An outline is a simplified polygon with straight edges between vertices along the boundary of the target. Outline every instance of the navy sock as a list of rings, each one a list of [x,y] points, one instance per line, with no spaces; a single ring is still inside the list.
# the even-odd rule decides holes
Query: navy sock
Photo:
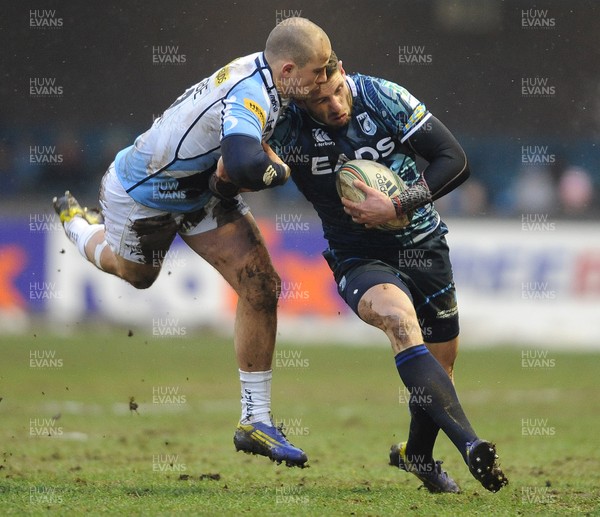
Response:
[[[409,409],[411,414],[411,418],[406,450],[407,459],[414,464],[429,464],[434,462],[433,457],[433,449],[440,428],[422,408],[412,399],[409,403]]]
[[[432,356],[424,345],[419,345],[407,349],[397,354],[395,360],[400,377],[411,394],[411,399],[418,406],[441,428],[454,444],[466,461],[466,443],[475,441],[477,437],[468,420],[460,404],[454,387],[448,375],[436,359]]]

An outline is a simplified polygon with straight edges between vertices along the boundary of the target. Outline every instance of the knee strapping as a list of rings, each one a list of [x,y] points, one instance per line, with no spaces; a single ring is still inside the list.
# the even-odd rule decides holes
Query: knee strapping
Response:
[[[101,256],[104,249],[107,245],[108,244],[106,240],[103,240],[101,243],[96,246],[94,254],[94,262],[97,267],[101,270],[103,270],[102,266],[101,265]]]
[[[87,244],[94,235],[99,231],[104,230],[104,224],[90,224],[86,222],[81,218],[76,218],[83,221],[82,223],[78,223],[79,227],[75,229],[72,232],[76,238],[76,244],[81,255],[87,258],[85,250]]]

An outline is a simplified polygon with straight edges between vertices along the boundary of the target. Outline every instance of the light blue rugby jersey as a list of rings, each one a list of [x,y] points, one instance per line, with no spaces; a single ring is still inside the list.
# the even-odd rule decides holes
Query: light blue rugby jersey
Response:
[[[115,159],[116,172],[124,188],[135,201],[149,207],[170,212],[190,212],[202,208],[212,196],[208,188],[208,178],[214,170],[221,154],[220,143],[225,136],[236,134],[248,135],[261,141],[269,138],[281,109],[281,101],[274,84],[272,74],[262,52],[237,59],[185,91],[153,124],[149,130],[137,137],[133,145],[119,152]]]
[[[406,140],[426,123],[430,115],[424,104],[411,95],[405,88],[386,80],[355,74],[346,78],[353,100],[351,120],[345,127],[337,129],[330,128],[316,121],[292,102],[281,118],[269,143],[292,169],[292,179],[299,189],[315,208],[323,224],[324,237],[328,240],[331,248],[354,250],[394,247],[413,246],[422,240],[438,227],[440,220],[433,203],[416,210],[409,226],[397,232],[383,230],[367,229],[362,225],[353,222],[350,216],[345,213],[335,186],[335,172],[347,161],[354,159],[374,160],[385,165],[401,177],[408,186],[414,183],[420,178],[414,151],[406,144]]]

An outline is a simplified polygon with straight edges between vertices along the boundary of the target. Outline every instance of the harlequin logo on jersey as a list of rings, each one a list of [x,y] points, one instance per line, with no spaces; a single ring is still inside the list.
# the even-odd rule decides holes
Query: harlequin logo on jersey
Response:
[[[330,136],[321,128],[317,128],[312,130],[312,135],[315,142],[315,147],[321,147],[335,145]]]
[[[266,123],[266,114],[262,107],[255,102],[248,98],[244,98],[244,106],[257,116],[261,123],[261,127],[264,127]]]
[[[358,114],[356,118],[363,132],[368,135],[373,136],[376,132],[376,126],[367,113]]]

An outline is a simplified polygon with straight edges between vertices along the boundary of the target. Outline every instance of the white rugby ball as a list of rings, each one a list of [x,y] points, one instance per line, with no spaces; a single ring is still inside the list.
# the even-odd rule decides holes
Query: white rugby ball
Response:
[[[406,185],[400,177],[392,172],[389,168],[375,161],[358,159],[346,162],[336,173],[336,185],[339,196],[355,202],[361,202],[366,198],[365,194],[354,186],[353,181],[358,180],[376,189],[390,197],[395,197],[401,192],[406,189]],[[383,230],[396,230],[404,228],[410,223],[410,219],[407,215],[400,219],[394,219],[376,227]]]

